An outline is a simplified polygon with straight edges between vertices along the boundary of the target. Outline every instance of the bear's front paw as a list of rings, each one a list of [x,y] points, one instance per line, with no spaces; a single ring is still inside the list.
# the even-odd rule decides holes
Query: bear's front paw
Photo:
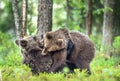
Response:
[[[48,73],[54,72],[52,70],[48,70]]]
[[[50,73],[54,72],[54,68],[53,70],[52,68],[48,70],[48,73]]]

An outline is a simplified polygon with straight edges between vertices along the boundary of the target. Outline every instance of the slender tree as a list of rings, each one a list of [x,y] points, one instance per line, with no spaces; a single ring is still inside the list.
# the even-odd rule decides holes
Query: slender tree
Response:
[[[103,27],[103,45],[105,45],[106,49],[106,53],[109,57],[111,54],[111,50],[110,49],[112,44],[113,32],[113,20],[114,14],[113,16],[114,12],[114,6],[115,0],[105,0],[104,5],[105,9],[106,9],[104,13]]]
[[[53,4],[53,0],[38,0],[38,18],[37,31],[38,34],[43,35],[47,32],[52,30],[52,12]]]
[[[22,28],[21,32],[22,36],[22,39],[25,35],[26,37],[26,28],[27,16],[27,0],[22,0],[22,27],[20,28]]]
[[[16,37],[19,38],[20,38],[20,17],[19,17],[17,4],[18,3],[17,0],[12,0],[12,7],[14,16],[15,26]]]
[[[89,35],[91,34],[92,28],[92,0],[87,0],[87,10],[86,23],[86,34]]]

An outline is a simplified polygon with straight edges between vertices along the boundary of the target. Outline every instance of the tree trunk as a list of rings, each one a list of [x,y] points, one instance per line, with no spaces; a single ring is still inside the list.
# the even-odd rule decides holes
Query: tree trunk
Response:
[[[53,0],[38,0],[38,21],[37,28],[37,32],[39,35],[43,35],[47,32],[52,30],[52,12],[53,4]]]
[[[16,37],[19,38],[20,38],[20,18],[18,13],[17,0],[12,0],[12,6],[14,17],[15,25],[15,29]]]
[[[66,0],[67,6],[67,14],[66,23],[66,27],[69,27],[69,22],[71,10],[70,12],[70,0]]]
[[[86,23],[86,34],[89,35],[91,34],[92,28],[92,0],[87,0],[87,10]]]
[[[113,31],[113,19],[114,13],[113,15],[114,6],[114,2],[116,1],[112,0],[105,0],[104,6],[106,10],[104,13],[104,17],[103,26],[103,45],[105,45],[107,57],[108,56],[112,55],[111,54],[110,50],[111,51],[110,49],[112,44],[113,33],[112,29]],[[106,8],[108,8],[108,7],[112,9],[112,10]]]
[[[26,28],[27,16],[27,0],[22,0],[22,27],[20,28],[22,28],[21,32],[22,34],[22,39],[25,35],[26,37]]]

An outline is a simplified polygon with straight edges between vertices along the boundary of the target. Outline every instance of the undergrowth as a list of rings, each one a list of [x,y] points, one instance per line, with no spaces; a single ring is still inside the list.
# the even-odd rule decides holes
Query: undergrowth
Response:
[[[119,67],[120,69],[119,59],[120,59],[119,57],[107,59],[103,57],[105,56],[99,55],[97,55],[92,62],[91,65],[92,74],[91,75],[87,75],[85,70],[83,71],[82,72],[77,69],[74,70],[74,73],[41,73],[38,75],[32,75],[31,70],[30,72],[30,68],[25,65],[23,65],[20,61],[14,60],[14,61],[13,63],[11,58],[11,60],[9,59],[12,63],[13,64],[9,64],[9,63],[4,65],[0,65],[0,68],[2,77],[2,81],[120,81],[120,71]],[[20,63],[16,64],[16,61]],[[19,57],[18,58],[19,60]]]
[[[85,70],[83,71],[82,72],[77,69],[74,70],[74,73],[41,73],[38,75],[32,75],[30,68],[25,65],[22,64],[22,56],[20,54],[19,48],[14,44],[14,40],[9,37],[11,36],[5,35],[3,36],[1,32],[0,33],[1,34],[0,41],[1,44],[0,49],[0,81],[120,81],[120,57],[115,57],[107,58],[107,60],[104,56],[104,52],[101,52],[101,46],[99,42],[98,43],[96,39],[93,39],[94,42],[96,42],[97,51],[95,57],[91,63],[91,69],[92,73],[91,75],[87,75]],[[114,42],[114,48],[116,45],[115,44]],[[119,49],[118,45],[117,48],[118,49]],[[3,39],[4,37],[4,41]]]

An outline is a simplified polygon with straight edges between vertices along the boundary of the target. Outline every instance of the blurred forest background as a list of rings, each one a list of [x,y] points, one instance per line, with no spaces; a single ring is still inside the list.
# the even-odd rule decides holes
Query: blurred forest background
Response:
[[[61,79],[57,81],[64,81],[68,80],[73,81],[73,80],[88,81],[120,81],[120,50],[120,7],[119,9],[120,0],[0,0],[0,77],[2,76],[1,80],[6,81],[25,81],[27,80],[32,81],[36,80],[47,81],[52,81],[55,79]],[[88,77],[82,72],[75,71],[75,74],[68,75],[67,77],[63,77],[63,74],[40,74],[42,75],[36,78],[36,76],[32,76],[28,67],[23,65],[22,62],[22,57],[20,54],[19,48],[14,44],[14,40],[26,36],[40,34],[44,34],[48,31],[55,30],[59,28],[66,28],[72,31],[77,31],[85,33],[90,37],[95,44],[96,50],[96,54],[95,58],[91,64],[91,66],[93,73],[90,77]]]

